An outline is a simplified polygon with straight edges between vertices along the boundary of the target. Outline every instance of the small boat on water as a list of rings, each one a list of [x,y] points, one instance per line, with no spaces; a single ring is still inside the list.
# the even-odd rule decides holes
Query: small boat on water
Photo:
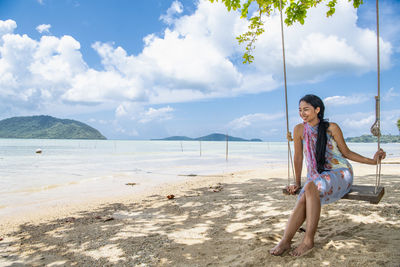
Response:
[[[35,153],[40,154],[42,153],[42,149],[38,148],[39,149],[36,149]]]

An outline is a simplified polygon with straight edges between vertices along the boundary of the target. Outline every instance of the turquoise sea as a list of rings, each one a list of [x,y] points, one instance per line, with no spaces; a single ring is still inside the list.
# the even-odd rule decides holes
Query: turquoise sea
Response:
[[[0,217],[25,208],[34,208],[83,201],[88,198],[99,198],[130,194],[153,187],[186,179],[196,179],[196,176],[186,176],[192,174],[200,175],[225,173],[258,168],[277,168],[286,167],[287,161],[287,142],[228,142],[228,160],[226,160],[226,142],[194,141],[139,141],[117,140],[55,140],[33,139],[0,139]],[[366,156],[372,156],[376,148],[376,144],[350,144],[349,148]],[[400,158],[400,144],[382,144],[389,157]],[[132,187],[124,184],[132,182],[138,184]],[[38,149],[42,149],[41,155],[34,152]]]

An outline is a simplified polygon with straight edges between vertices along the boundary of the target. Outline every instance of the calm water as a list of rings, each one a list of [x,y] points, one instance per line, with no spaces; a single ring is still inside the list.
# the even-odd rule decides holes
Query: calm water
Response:
[[[185,179],[196,179],[183,176],[190,174],[214,174],[265,167],[275,168],[286,166],[287,156],[287,144],[283,142],[229,142],[229,148],[228,161],[226,161],[226,142],[170,141],[130,141],[98,140],[72,140],[0,139],[0,215],[7,214],[17,208],[32,206],[39,206],[44,203],[57,205],[58,203],[78,201],[95,196],[101,197],[122,194],[127,194],[147,188]],[[349,144],[351,149],[364,155],[371,156],[376,149],[376,144]],[[400,144],[381,145],[388,153],[390,157],[400,157]],[[135,182],[139,186],[132,187],[124,185],[129,182]],[[42,155],[34,152],[39,148],[43,150]]]

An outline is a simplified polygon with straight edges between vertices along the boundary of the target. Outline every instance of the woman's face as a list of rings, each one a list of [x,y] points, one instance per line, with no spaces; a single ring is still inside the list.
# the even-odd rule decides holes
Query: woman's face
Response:
[[[320,110],[320,108],[319,107],[315,108],[311,105],[308,103],[304,101],[301,101],[299,105],[299,114],[301,118],[302,118],[304,122],[313,123],[317,123],[318,121],[318,114]]]

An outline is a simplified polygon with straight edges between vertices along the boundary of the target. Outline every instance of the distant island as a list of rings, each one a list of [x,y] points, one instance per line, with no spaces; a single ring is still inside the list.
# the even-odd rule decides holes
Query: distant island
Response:
[[[365,143],[370,143],[377,142],[377,137],[376,137],[372,135],[361,135],[363,136],[355,137],[349,137],[345,139],[346,141],[346,142]],[[400,135],[382,135],[381,138],[381,143],[400,143]]]
[[[6,119],[0,121],[0,138],[17,138],[26,139],[30,138],[35,139],[99,139],[103,140],[106,139],[99,131],[79,121],[66,119],[60,119],[49,116],[41,115],[39,116],[14,117]]]
[[[227,137],[225,134],[215,133],[209,135],[196,138],[192,138],[184,136],[173,136],[161,139],[150,139],[153,140],[174,141],[226,141]],[[260,139],[245,139],[237,137],[229,136],[228,134],[228,141],[238,141],[257,142],[262,142],[262,140]]]

